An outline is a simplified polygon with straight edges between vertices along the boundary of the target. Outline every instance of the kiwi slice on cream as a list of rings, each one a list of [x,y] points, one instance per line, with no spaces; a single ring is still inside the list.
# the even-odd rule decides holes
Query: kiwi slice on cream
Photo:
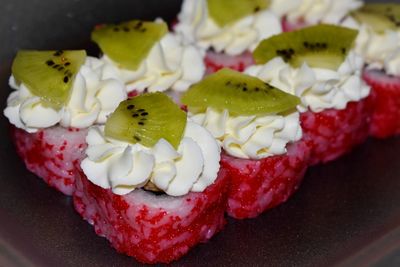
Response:
[[[375,32],[381,33],[388,29],[395,30],[399,29],[400,25],[400,4],[366,4],[360,9],[352,13],[353,17],[360,23],[366,24],[372,28]]]
[[[186,113],[179,108],[168,96],[162,93],[148,93],[123,101],[115,111],[108,119],[105,126],[105,135],[114,139],[134,144],[139,143],[147,147],[153,147],[162,137],[177,149],[182,138],[186,124]]]
[[[358,34],[358,31],[351,29],[338,26],[322,24],[291,32],[288,32],[273,36],[261,42],[254,52],[253,55],[257,64],[264,64],[276,57],[280,57],[286,62],[297,68],[306,63],[311,67],[332,69],[336,70],[343,62],[351,49]]]
[[[294,108],[300,103],[300,99],[297,97],[284,92],[270,85],[265,83],[259,79],[248,75],[225,68],[207,77],[199,83],[193,85],[183,96],[181,101],[191,109],[199,112],[203,112],[209,107],[220,109],[227,109],[231,114],[238,115],[258,115],[284,112]]]
[[[212,19],[221,27],[225,26],[242,18],[257,12],[268,8],[270,4],[270,0],[207,0],[208,7],[208,11]]]
[[[13,62],[12,67],[12,73],[17,83],[21,83],[25,84],[32,94],[41,98],[44,105],[57,109],[59,109],[66,104],[69,99],[71,90],[74,82],[75,77],[79,70],[86,60],[86,53],[84,50],[74,51],[43,51],[23,50],[18,52],[16,57]]]
[[[148,22],[137,20],[125,22],[119,24],[101,25],[96,27],[92,34],[92,40],[97,43],[103,52],[112,60],[117,63],[123,68],[130,70],[137,70],[141,63],[147,56],[153,47],[168,31],[168,26],[163,22]]]

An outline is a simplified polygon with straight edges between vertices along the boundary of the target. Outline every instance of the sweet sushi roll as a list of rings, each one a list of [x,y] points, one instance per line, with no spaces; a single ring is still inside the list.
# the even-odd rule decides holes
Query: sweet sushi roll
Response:
[[[96,233],[108,239],[117,251],[134,257],[139,261],[145,263],[168,263],[179,258],[199,242],[205,242],[222,229],[225,223],[224,214],[226,205],[228,185],[228,177],[225,170],[220,170],[220,146],[206,129],[187,119],[187,114],[183,111],[165,94],[159,92],[143,94],[122,102],[115,112],[111,115],[104,126],[92,126],[87,136],[86,158],[81,162],[81,170],[77,175],[77,188],[73,197],[75,208],[82,217],[94,226]]]
[[[324,24],[340,25],[348,16],[351,12],[359,8],[363,5],[363,1],[357,0],[299,0],[295,1],[291,0],[272,0],[271,6],[271,10],[280,17],[282,18],[282,26],[284,31],[291,31],[310,26],[323,23]]]
[[[300,30],[281,34],[264,40],[255,51],[253,56],[258,64],[247,69],[246,73],[256,77],[286,92],[298,96],[301,100],[301,104],[297,107],[301,114],[302,127],[304,132],[304,138],[312,148],[312,153],[310,161],[311,165],[327,162],[335,159],[349,151],[355,146],[363,142],[368,137],[369,120],[372,112],[369,99],[370,87],[362,80],[363,59],[355,53],[353,47],[358,31],[342,27],[331,25],[319,25]]]
[[[4,113],[12,126],[12,134],[18,153],[25,163],[28,169],[40,177],[51,186],[68,195],[73,194],[75,178],[74,164],[84,156],[85,142],[88,127],[94,124],[101,124],[105,122],[107,116],[117,107],[119,103],[127,98],[126,91],[122,82],[113,78],[107,70],[107,66],[100,60],[86,56],[86,51],[19,51],[12,65],[12,75],[9,83],[14,90],[8,98]]]
[[[367,64],[364,74],[364,78],[372,88],[373,101],[375,106],[373,115],[371,119],[371,126],[370,131],[372,136],[382,138],[400,134],[400,30],[400,4],[366,4],[363,8],[353,13],[353,16],[346,21],[346,25],[353,27],[359,30],[359,34],[356,41],[356,46],[355,50],[363,57]]]
[[[114,74],[126,84],[128,93],[132,96],[145,92],[149,92],[168,91],[169,94],[176,95],[185,90],[192,84],[198,81],[204,76],[205,70],[205,66],[203,62],[203,55],[199,49],[192,45],[183,44],[179,35],[169,32],[167,24],[161,20],[151,22],[136,20],[118,24],[104,25],[97,26],[92,33],[92,40],[99,46],[103,53],[102,60],[112,65]]]
[[[240,219],[252,218],[273,207],[286,201],[298,188],[308,166],[309,156],[309,147],[302,139],[302,130],[300,124],[300,116],[295,107],[301,102],[298,98],[271,86],[258,79],[227,68],[225,68],[207,77],[202,81],[192,86],[182,97],[182,102],[188,107],[189,115],[194,122],[202,125],[210,131],[223,148],[222,159],[222,169],[228,171],[230,178],[230,186],[228,199],[227,212],[230,216]]]
[[[174,28],[177,33],[181,34],[187,43],[195,44],[206,52],[205,61],[207,68],[207,73],[212,73],[222,68],[227,67],[238,71],[242,71],[248,66],[254,64],[251,53],[260,41],[275,34],[281,33],[282,30],[279,18],[269,10],[269,1],[265,0],[249,0],[245,1],[239,0],[232,1],[214,0],[184,0],[180,14],[178,16],[178,21]]]

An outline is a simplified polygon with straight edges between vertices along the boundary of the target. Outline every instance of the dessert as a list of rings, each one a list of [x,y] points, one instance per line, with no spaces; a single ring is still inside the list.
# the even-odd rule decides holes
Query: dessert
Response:
[[[123,102],[108,120],[105,126],[95,126],[90,129],[87,138],[88,147],[86,151],[87,157],[82,161],[80,170],[77,175],[77,189],[73,195],[75,208],[85,220],[94,225],[97,234],[106,237],[119,252],[127,254],[144,263],[167,263],[177,259],[198,243],[207,241],[225,225],[224,215],[228,185],[228,176],[224,170],[219,170],[220,148],[213,136],[201,126],[187,119],[186,114],[165,95],[158,93],[142,95]]]
[[[304,134],[304,138],[312,148],[310,164],[324,163],[337,158],[350,150],[356,145],[361,143],[368,137],[368,126],[371,109],[368,99],[370,88],[363,82],[362,77],[363,60],[352,49],[353,43],[357,35],[357,31],[332,25],[319,25],[275,36],[263,41],[254,52],[254,57],[258,65],[248,68],[245,72],[261,79],[266,82],[300,98],[302,103],[297,107],[301,113],[301,118]]]
[[[296,1],[288,0],[272,0],[271,6],[271,10],[280,17],[282,18],[282,26],[284,31],[291,31],[310,26],[322,23],[327,24],[340,25],[347,17],[351,12],[359,8],[363,5],[363,1],[359,0],[300,0]]]
[[[222,69],[194,85],[183,95],[182,101],[188,108],[191,119],[207,128],[218,141],[224,150],[222,158],[222,169],[229,172],[230,185],[227,211],[230,216],[240,219],[255,217],[265,211],[285,201],[298,187],[308,166],[309,150],[305,142],[301,141],[302,133],[299,118],[299,114],[295,109],[299,99],[267,84],[256,78],[228,69]]]
[[[191,45],[182,44],[181,38],[177,34],[168,32],[168,28],[165,22],[158,20],[151,22],[135,20],[118,24],[102,25],[97,26],[92,33],[92,40],[98,44],[104,54],[101,60],[112,65],[114,74],[126,84],[128,92],[133,95],[147,91],[147,92],[168,91],[170,93],[178,93],[184,91],[192,84],[198,81],[203,77],[205,70],[202,53],[195,47]]]
[[[364,74],[364,78],[372,88],[372,96],[374,107],[374,112],[371,119],[370,130],[371,135],[375,137],[382,138],[388,137],[393,135],[400,134],[400,123],[399,119],[400,113],[400,32],[399,28],[400,22],[400,5],[396,4],[366,4],[364,7],[353,13],[353,16],[345,21],[345,25],[358,29],[359,33],[356,42],[355,50],[363,57],[367,65]]]
[[[21,51],[15,60],[10,84],[16,91],[11,94],[4,113],[12,125],[12,135],[18,151],[28,168],[60,191],[72,196],[75,208],[83,218],[93,225],[97,234],[106,237],[118,251],[134,257],[144,263],[168,263],[179,258],[198,243],[207,241],[225,225],[224,212],[235,218],[252,218],[286,201],[298,188],[309,165],[330,161],[344,154],[366,139],[369,127],[374,136],[384,137],[399,133],[399,42],[397,5],[367,5],[347,18],[348,12],[360,6],[360,1],[297,2],[273,1],[272,6],[265,0],[237,1],[207,0],[195,1],[186,0],[175,29],[177,33],[169,33],[164,21],[147,22],[135,20],[111,25],[99,25],[92,34],[92,38],[102,49],[104,56],[100,59],[87,57],[85,51]],[[281,31],[279,21],[268,9],[283,9],[285,30],[323,22],[348,25],[361,30],[354,48],[357,31],[334,26],[322,25],[267,38]],[[187,105],[189,117],[164,94],[147,92],[164,91],[171,95],[187,91],[181,100]],[[357,53],[364,56],[369,66],[363,76],[375,89],[369,98],[370,89],[361,79],[363,62]],[[209,76],[200,82],[205,70],[203,60],[204,54]],[[246,75],[223,67],[241,71],[255,63],[259,64],[246,69]],[[369,123],[372,104],[375,110],[370,128]],[[125,83],[132,99],[124,101],[127,97]]]
[[[20,51],[13,63],[10,85],[15,91],[10,94],[4,114],[12,125],[12,134],[19,154],[24,161],[28,169],[39,176],[51,186],[68,195],[72,194],[74,187],[74,164],[82,158],[85,145],[85,138],[88,126],[104,123],[108,114],[112,112],[122,100],[126,99],[126,92],[122,83],[111,76],[107,65],[95,58],[87,57],[85,51]]]
[[[279,18],[268,9],[269,5],[269,1],[261,0],[256,0],[242,1],[238,0],[232,1],[210,0],[185,0],[182,5],[182,9],[178,17],[178,22],[174,28],[175,32],[181,34],[187,43],[198,45],[204,51],[206,51],[205,61],[207,68],[207,73],[212,73],[224,67],[231,68],[242,72],[246,67],[254,63],[251,53],[260,41],[282,31]]]

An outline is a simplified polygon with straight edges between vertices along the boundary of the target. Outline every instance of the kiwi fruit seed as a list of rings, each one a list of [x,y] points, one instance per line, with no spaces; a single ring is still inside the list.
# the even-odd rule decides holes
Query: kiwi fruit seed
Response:
[[[186,113],[179,108],[169,97],[164,94],[158,92],[145,94],[121,102],[115,112],[111,114],[106,123],[105,128],[105,135],[114,139],[127,142],[132,144],[139,143],[147,147],[153,147],[162,137],[177,149],[182,138],[186,124]]]
[[[12,65],[12,73],[18,83],[24,83],[33,95],[40,97],[45,105],[57,109],[59,109],[66,104],[69,99],[73,83],[76,75],[86,59],[86,53],[84,50],[72,51],[45,51],[23,50],[17,53]]]
[[[137,70],[141,63],[148,54],[152,48],[168,31],[167,25],[163,22],[148,22],[137,20],[125,22],[119,24],[103,25],[96,27],[91,36],[92,40],[97,43],[103,52],[104,53],[115,62],[119,64],[122,68],[130,70]]]
[[[358,22],[367,24],[375,31],[379,33],[383,33],[387,29],[395,30],[399,29],[400,25],[400,4],[365,4],[362,8],[352,13],[353,16]]]
[[[270,0],[208,0],[208,11],[211,18],[221,27],[225,26],[242,18],[249,15],[268,8],[270,4]]]
[[[297,68],[306,62],[310,67],[325,68],[336,70],[343,62],[351,49],[358,34],[358,31],[351,29],[338,26],[324,24],[306,28],[296,31],[279,34],[262,41],[253,53],[254,58],[257,64],[264,64],[276,57],[280,57],[286,62]]]
[[[301,102],[298,97],[286,93],[265,83],[260,79],[229,69],[225,68],[207,77],[199,83],[193,85],[182,97],[182,103],[188,106],[190,110],[194,110],[197,112],[203,112],[209,107],[220,109],[227,109],[231,114],[238,115],[259,115],[283,112],[294,108]]]

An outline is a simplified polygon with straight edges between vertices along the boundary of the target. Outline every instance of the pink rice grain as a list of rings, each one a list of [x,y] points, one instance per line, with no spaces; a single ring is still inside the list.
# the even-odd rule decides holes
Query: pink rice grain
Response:
[[[311,148],[311,152],[310,165],[314,165],[331,161],[349,152],[356,146],[364,142],[367,138],[370,118],[372,110],[369,98],[356,102],[350,102],[344,110],[331,109],[316,113],[309,111],[301,114],[301,119],[304,138],[308,143]]]
[[[248,67],[254,64],[254,60],[250,52],[246,52],[240,55],[236,56],[232,56],[225,54],[212,51],[208,51],[204,60],[206,67],[206,74],[210,74],[214,73],[223,68],[229,68],[237,71],[242,72]]]
[[[239,219],[252,218],[258,216],[263,212],[285,202],[298,188],[302,180],[307,169],[310,152],[307,142],[299,141],[289,146],[288,151],[286,155],[269,157],[261,160],[248,160],[235,158],[223,153],[222,162],[223,168],[229,170],[231,182],[227,210],[229,216]]]
[[[282,21],[282,28],[284,32],[289,32],[302,29],[303,28],[307,27],[307,26],[306,22],[302,20],[298,20],[297,22],[290,22],[285,18],[283,18]]]
[[[364,80],[372,87],[372,98],[374,109],[370,125],[370,135],[379,138],[385,138],[400,134],[400,77],[390,76],[379,70],[366,70],[364,73]]]
[[[182,197],[172,197],[164,195],[157,195],[138,188],[129,194],[124,196],[115,195],[109,190],[103,189],[91,183],[81,171],[77,173],[77,188],[73,197],[75,208],[82,217],[94,226],[96,234],[106,237],[117,251],[134,257],[139,261],[145,263],[168,263],[178,259],[199,242],[205,242],[222,229],[225,224],[224,212],[226,207],[228,184],[228,177],[225,172],[221,171],[216,182],[201,193],[190,193]]]
[[[23,130],[13,127],[11,129],[12,136],[19,155],[23,160],[28,170],[32,172],[44,180],[46,183],[67,195],[71,195],[75,189],[75,164],[83,158],[86,147],[85,139],[87,130],[83,129],[64,128],[58,126],[41,130],[35,133],[29,133]]]

